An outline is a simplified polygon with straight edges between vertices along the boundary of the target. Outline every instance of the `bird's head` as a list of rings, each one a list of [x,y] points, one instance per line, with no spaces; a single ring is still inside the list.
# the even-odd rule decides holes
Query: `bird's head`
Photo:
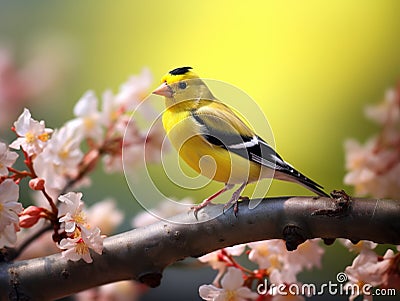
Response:
[[[199,77],[195,72],[191,71],[192,67],[180,67],[170,71],[165,75],[163,77],[161,81],[162,83],[158,88],[153,91],[153,94],[164,96],[168,105],[179,103],[177,102],[205,99],[210,100],[214,99],[212,94],[206,85]]]

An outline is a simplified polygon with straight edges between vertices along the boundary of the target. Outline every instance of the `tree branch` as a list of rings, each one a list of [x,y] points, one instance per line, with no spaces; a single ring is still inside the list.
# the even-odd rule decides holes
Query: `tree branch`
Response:
[[[236,218],[231,209],[211,220],[198,223],[211,215],[217,215],[222,211],[223,205],[211,205],[199,211],[198,222],[195,218],[192,211],[172,218],[173,222],[161,221],[146,227],[136,229],[108,238],[104,241],[103,255],[92,254],[95,262],[88,264],[82,261],[76,262],[67,261],[58,254],[36,259],[0,264],[0,300],[51,300],[106,283],[129,279],[135,279],[153,287],[159,285],[164,268],[187,257],[196,257],[227,246],[254,241],[277,238],[286,239],[288,249],[293,249],[304,240],[319,237],[330,241],[335,238],[347,238],[353,241],[370,240],[379,243],[400,244],[400,201],[367,199],[352,199],[343,207],[343,200],[312,197],[281,197],[263,199],[260,205],[253,209],[248,209],[248,201],[239,202],[239,212]]]

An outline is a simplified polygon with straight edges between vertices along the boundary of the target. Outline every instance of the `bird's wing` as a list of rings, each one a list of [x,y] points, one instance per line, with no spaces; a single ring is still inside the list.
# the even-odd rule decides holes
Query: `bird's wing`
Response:
[[[293,181],[298,182],[320,195],[327,196],[327,194],[321,190],[322,186],[308,178],[282,159],[269,144],[259,137],[230,109],[225,105],[216,101],[192,111],[191,115],[199,126],[202,136],[207,142],[216,147],[220,147],[258,164],[278,171],[286,175]]]
[[[254,162],[273,169],[278,169],[281,164],[283,168],[286,164],[283,160],[266,142],[259,137],[227,106],[219,102],[215,101],[205,106],[203,106],[191,112],[191,115],[199,126],[202,136],[207,142],[216,147],[220,147]]]

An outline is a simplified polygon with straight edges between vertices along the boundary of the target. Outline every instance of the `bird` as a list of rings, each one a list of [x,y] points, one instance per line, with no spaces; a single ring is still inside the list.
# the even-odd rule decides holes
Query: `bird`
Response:
[[[322,197],[330,197],[323,191],[323,187],[301,173],[283,159],[268,143],[255,133],[247,123],[238,116],[235,111],[214,96],[204,81],[194,72],[192,67],[180,67],[172,70],[162,77],[160,86],[151,93],[164,97],[166,107],[162,115],[162,122],[167,135],[171,143],[177,150],[180,157],[193,169],[199,173],[213,180],[224,183],[224,187],[204,200],[198,205],[192,207],[196,218],[199,210],[205,207],[221,194],[239,185],[225,205],[224,210],[234,204],[234,211],[236,216],[238,211],[238,201],[243,198],[241,194],[247,184],[258,181],[264,178],[272,178],[285,181],[294,182],[301,185]]]

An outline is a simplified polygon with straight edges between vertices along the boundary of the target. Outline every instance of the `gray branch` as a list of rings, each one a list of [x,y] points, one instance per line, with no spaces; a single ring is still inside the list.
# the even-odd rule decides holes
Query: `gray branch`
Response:
[[[196,257],[224,247],[254,241],[278,238],[286,240],[288,249],[294,249],[304,240],[319,237],[331,242],[336,238],[347,238],[353,241],[370,240],[379,243],[400,244],[400,202],[392,200],[356,199],[344,203],[336,199],[308,197],[282,197],[265,199],[254,209],[248,209],[248,201],[239,202],[239,212],[236,218],[231,208],[216,218],[200,223],[208,217],[222,211],[222,205],[210,205],[200,211],[197,222],[192,212],[175,216],[172,222],[161,221],[146,227],[136,229],[107,238],[104,243],[103,255],[92,254],[95,262],[88,264],[82,261],[76,262],[67,261],[58,254],[30,260],[0,263],[0,300],[51,300],[103,284],[122,280],[133,279],[154,287],[160,284],[163,270],[168,266],[187,257]]]

